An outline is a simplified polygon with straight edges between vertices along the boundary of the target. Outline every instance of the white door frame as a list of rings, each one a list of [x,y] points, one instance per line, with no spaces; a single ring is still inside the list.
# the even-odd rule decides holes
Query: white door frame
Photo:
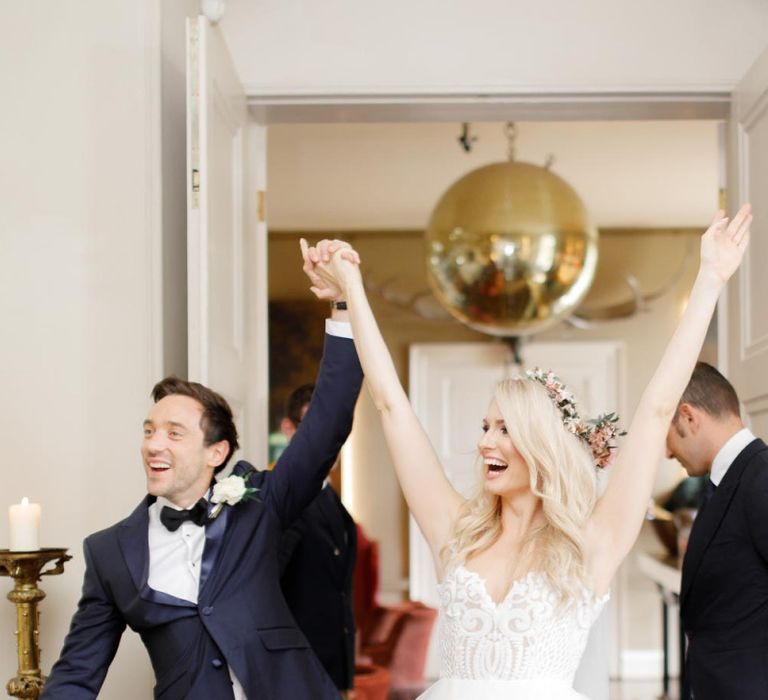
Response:
[[[665,93],[659,92],[612,93],[601,92],[565,93],[502,93],[491,95],[465,94],[390,94],[360,95],[343,94],[307,95],[280,95],[248,94],[248,104],[254,118],[262,124],[293,123],[372,122],[521,121],[598,120],[629,120],[726,119],[729,113],[731,96],[729,92],[716,91],[704,92],[692,90],[688,92]]]
[[[768,134],[768,49],[753,65],[734,91],[728,143],[728,214],[732,216],[743,201],[751,201],[755,206],[755,219],[752,225],[752,242],[742,265],[729,285],[719,307],[719,365],[736,388],[743,404],[745,417],[755,433],[765,437],[768,426],[768,331],[763,300],[768,289],[763,272],[766,252],[766,217],[763,203],[768,193],[768,162],[765,145]]]
[[[257,466],[267,464],[267,349],[263,341],[267,330],[266,233],[263,198],[266,182],[266,128],[253,123],[247,109],[247,100],[220,30],[199,16],[187,20],[187,201],[188,377],[204,384],[210,384],[227,399],[234,412],[242,449]]]

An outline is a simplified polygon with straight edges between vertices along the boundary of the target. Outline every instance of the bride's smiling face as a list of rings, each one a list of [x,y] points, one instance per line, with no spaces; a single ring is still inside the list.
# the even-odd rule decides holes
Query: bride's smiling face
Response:
[[[483,433],[478,443],[478,450],[483,460],[483,470],[486,490],[499,495],[509,494],[530,488],[529,471],[525,462],[514,446],[508,432],[502,415],[495,400],[492,400],[483,423]]]

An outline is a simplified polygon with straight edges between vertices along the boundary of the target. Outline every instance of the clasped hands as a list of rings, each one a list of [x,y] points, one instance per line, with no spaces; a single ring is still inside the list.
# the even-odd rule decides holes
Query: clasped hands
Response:
[[[346,282],[350,279],[350,275],[359,275],[360,256],[350,244],[336,239],[332,240],[326,239],[320,241],[314,246],[310,246],[303,237],[300,241],[301,252],[304,262],[302,269],[308,277],[311,283],[310,289],[319,299],[332,301],[346,299]]]

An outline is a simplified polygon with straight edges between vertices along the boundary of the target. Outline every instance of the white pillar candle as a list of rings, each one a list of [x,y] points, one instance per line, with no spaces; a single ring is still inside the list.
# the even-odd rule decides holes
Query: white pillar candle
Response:
[[[34,551],[39,550],[39,528],[41,509],[39,504],[29,503],[28,498],[24,497],[20,504],[11,505],[9,509],[10,531],[10,551]]]

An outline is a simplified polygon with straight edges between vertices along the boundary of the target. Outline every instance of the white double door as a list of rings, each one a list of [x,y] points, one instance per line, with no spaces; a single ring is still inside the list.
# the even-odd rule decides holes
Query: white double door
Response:
[[[247,101],[220,30],[201,15],[187,20],[187,206],[188,228],[187,268],[188,278],[188,378],[212,386],[228,400],[233,409],[245,454],[256,466],[268,464],[266,451],[268,390],[267,351],[267,254],[264,204],[266,184],[266,128],[249,119]]]
[[[480,425],[498,381],[519,372],[508,347],[501,343],[443,343],[413,345],[410,351],[410,397],[415,410],[438,453],[447,475],[454,487],[465,496],[470,494],[479,477],[476,455],[476,445],[480,432]],[[561,343],[531,343],[523,347],[525,367],[556,368],[557,373],[575,395],[582,416],[622,410],[623,353],[621,344],[613,342],[565,342]],[[616,664],[617,645],[611,643],[618,637],[611,626],[619,596],[614,596],[614,603],[608,606],[594,627],[576,681],[577,689],[593,700],[608,700],[611,660]],[[410,524],[410,589],[412,598],[436,607],[438,603],[435,571],[429,547],[411,517]],[[436,660],[432,654],[428,663],[428,676],[437,676]]]

